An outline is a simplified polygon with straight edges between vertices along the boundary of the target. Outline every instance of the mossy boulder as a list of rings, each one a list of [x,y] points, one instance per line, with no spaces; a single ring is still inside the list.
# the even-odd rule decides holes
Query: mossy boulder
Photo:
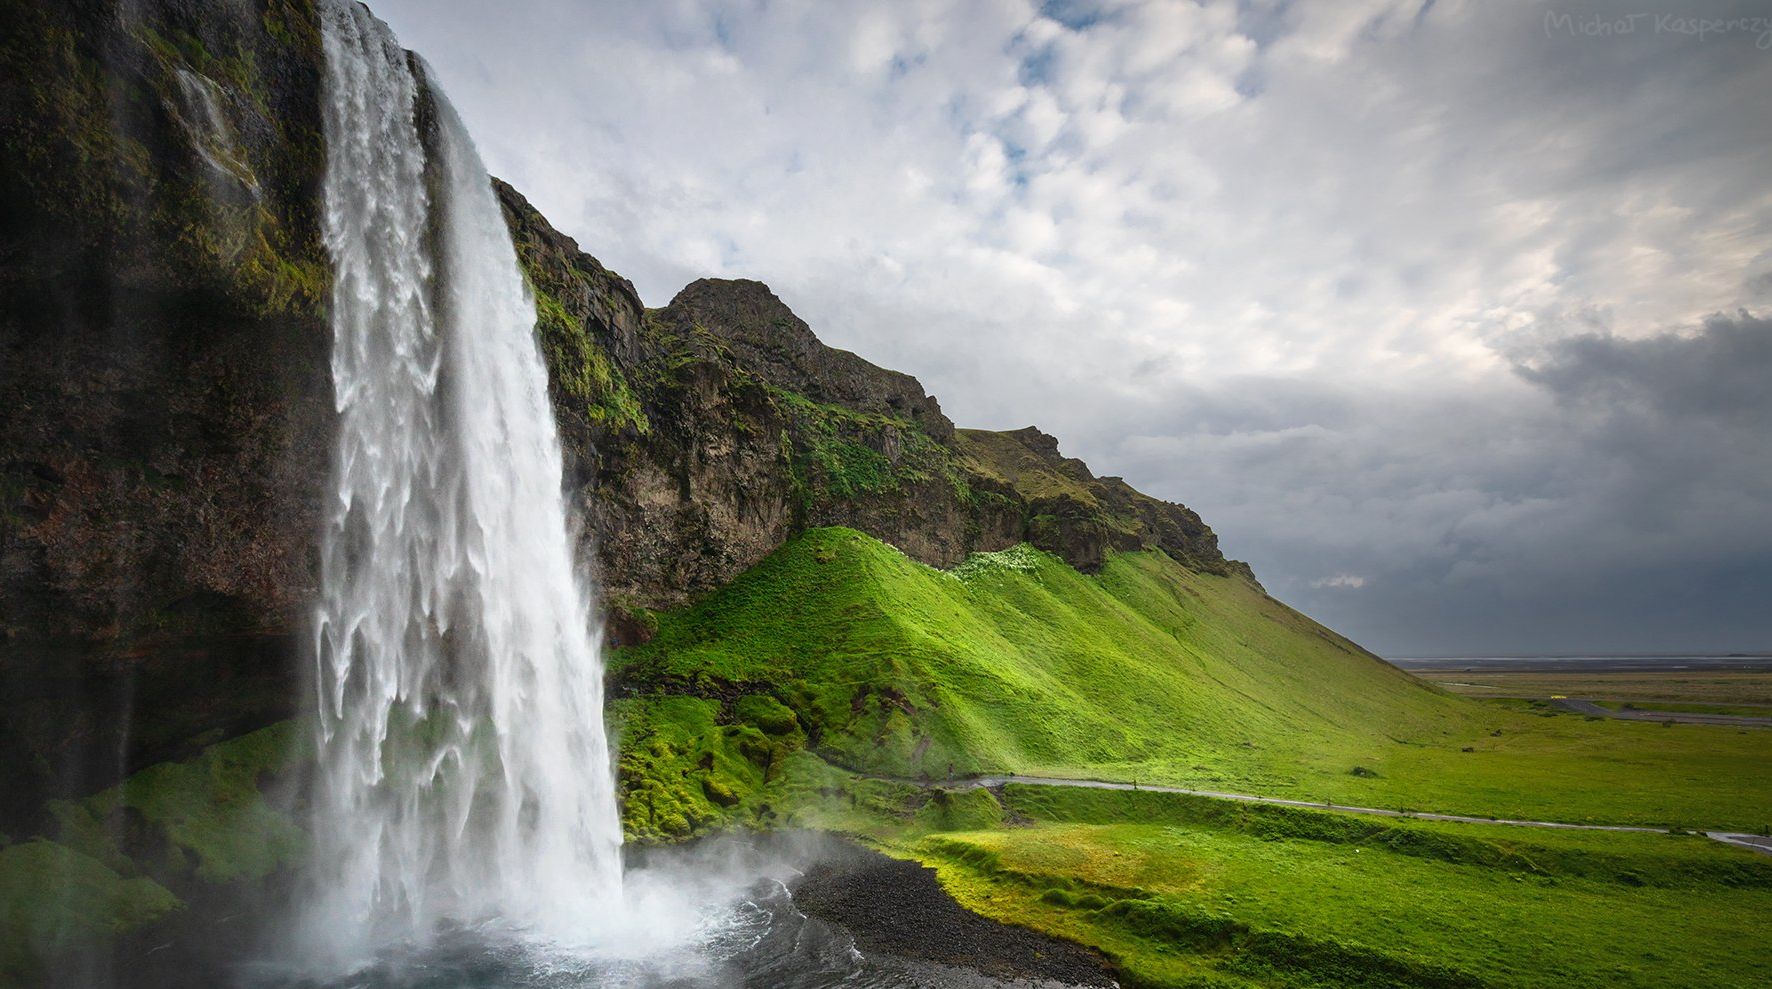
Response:
[[[0,985],[15,986],[43,984],[51,971],[78,964],[106,950],[116,937],[154,922],[182,908],[180,898],[150,878],[121,874],[106,863],[68,847],[41,838],[0,849]]]
[[[266,790],[282,778],[305,756],[308,742],[297,722],[288,721],[206,748],[190,760],[149,766],[117,785],[79,801],[56,802],[52,807],[62,841],[106,862],[137,862],[174,887],[197,881],[210,884],[259,882],[294,864],[305,846],[304,833],[287,812],[272,805]]]
[[[799,722],[793,710],[772,696],[764,694],[749,694],[739,699],[735,707],[735,714],[738,719],[756,726],[768,735],[775,736],[791,735],[799,731]]]
[[[62,985],[110,981],[103,975],[127,941],[165,945],[185,936],[167,928],[196,917],[211,918],[196,929],[212,930],[214,919],[262,902],[288,878],[306,844],[281,789],[306,759],[308,738],[301,724],[287,722],[205,748],[191,759],[152,766],[86,799],[54,803],[51,833],[0,849],[0,985],[38,985],[52,971]]]

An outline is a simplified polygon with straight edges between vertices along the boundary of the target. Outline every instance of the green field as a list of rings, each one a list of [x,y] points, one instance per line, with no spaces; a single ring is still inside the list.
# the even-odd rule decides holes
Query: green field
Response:
[[[898,850],[935,866],[945,886],[974,911],[1095,945],[1117,961],[1133,985],[1319,986],[1748,987],[1772,983],[1772,958],[1763,950],[1772,927],[1772,859],[1695,837],[1571,832],[1499,826],[1383,821],[1320,812],[1229,806],[1225,802],[1158,795],[1009,787],[1003,803],[1023,826],[936,833],[900,843]]]
[[[1111,554],[1101,574],[1086,575],[1031,547],[978,556],[950,573],[931,569],[858,532],[826,528],[808,532],[694,607],[657,616],[657,638],[613,658],[631,787],[652,788],[649,805],[666,807],[662,821],[631,800],[627,825],[637,834],[679,834],[678,821],[718,820],[726,799],[763,784],[788,753],[806,748],[833,765],[873,774],[934,779],[997,772],[1152,782],[1358,805],[1551,820],[1759,830],[1772,824],[1772,748],[1764,731],[1606,721],[1522,708],[1511,710],[1452,696],[1390,666],[1237,578],[1198,574],[1157,553]]]
[[[1674,710],[1660,705],[1670,702],[1686,702],[1763,708],[1772,707],[1772,672],[1681,671],[1676,672],[1592,673],[1574,671],[1538,672],[1421,670],[1416,675],[1456,694],[1480,698],[1549,698],[1555,695],[1634,702],[1645,707],[1652,703],[1659,709]]]
[[[1605,700],[1596,702],[1598,706],[1613,710],[1724,715],[1734,717],[1772,718],[1772,706],[1716,704],[1675,701],[1630,701]]]

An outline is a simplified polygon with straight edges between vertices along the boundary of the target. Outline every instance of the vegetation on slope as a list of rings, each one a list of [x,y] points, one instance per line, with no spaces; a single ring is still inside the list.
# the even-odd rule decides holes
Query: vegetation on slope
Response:
[[[978,912],[1094,945],[1116,959],[1135,985],[1531,986],[1535,972],[1578,984],[1669,985],[1679,942],[1701,945],[1704,977],[1717,985],[1751,984],[1758,962],[1744,947],[1772,890],[1772,863],[1701,839],[1639,834],[1592,834],[1383,819],[1152,793],[1013,785],[997,790],[930,787],[940,777],[1004,772],[1159,781],[1359,803],[1553,818],[1752,826],[1770,815],[1762,733],[1551,717],[1463,700],[1419,684],[1236,578],[1196,574],[1159,553],[1115,554],[1092,576],[1030,546],[975,556],[953,571],[932,570],[851,529],[816,529],[792,541],[737,581],[688,609],[652,615],[657,637],[613,656],[613,725],[619,740],[624,826],[633,840],[673,840],[718,827],[811,827],[844,832],[937,867],[949,890]],[[299,748],[293,722],[210,748],[193,760],[153,767],[90,799],[57,805],[55,838],[0,850],[0,888],[14,906],[78,876],[82,922],[18,927],[29,940],[5,949],[27,961],[168,915],[188,888],[265,881],[300,855],[300,830],[264,796]],[[1512,928],[1538,932],[1503,951],[1493,946]]]
[[[769,697],[793,714],[794,731],[770,736],[789,751],[803,747],[828,764],[881,776],[938,779],[986,772],[1133,780],[1375,806],[1502,816],[1757,830],[1772,820],[1772,773],[1758,738],[1726,729],[1606,722],[1494,709],[1428,687],[1270,598],[1244,579],[1195,573],[1158,552],[1111,554],[1099,575],[1086,575],[1030,546],[976,557],[950,573],[923,566],[851,529],[823,529],[796,538],[727,587],[684,610],[657,615],[657,637],[613,657],[616,692],[636,723],[692,733],[675,697],[695,697],[709,730],[770,733],[740,712],[744,696]],[[696,796],[705,778],[736,786],[701,746],[671,744],[673,755],[636,776],[678,792],[708,822],[724,818],[716,802]],[[639,825],[630,809],[630,827],[643,834],[673,830]]]

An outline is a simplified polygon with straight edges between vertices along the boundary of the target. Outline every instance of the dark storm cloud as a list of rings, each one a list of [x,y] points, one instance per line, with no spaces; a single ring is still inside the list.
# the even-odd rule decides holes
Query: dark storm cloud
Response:
[[[1598,331],[1553,341],[1516,365],[1513,386],[1445,384],[1437,389],[1355,390],[1281,379],[1243,381],[1179,395],[1085,441],[1159,490],[1182,491],[1268,578],[1272,590],[1334,626],[1359,630],[1369,644],[1395,654],[1454,652],[1471,647],[1510,652],[1553,650],[1759,649],[1772,631],[1772,395],[1772,320],[1741,312],[1711,317],[1690,330],[1630,340]]]
[[[1699,333],[1689,335],[1666,334],[1635,341],[1604,334],[1585,334],[1556,341],[1547,347],[1547,359],[1539,364],[1521,364],[1519,373],[1573,404],[1595,404],[1608,409],[1637,408],[1674,421],[1692,417],[1724,421],[1757,432],[1772,432],[1772,320],[1760,319],[1744,311],[1732,316],[1718,314],[1706,319]]]

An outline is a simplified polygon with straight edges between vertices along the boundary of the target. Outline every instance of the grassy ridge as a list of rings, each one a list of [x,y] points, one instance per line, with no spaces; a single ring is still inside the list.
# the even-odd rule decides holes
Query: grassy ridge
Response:
[[[613,657],[618,691],[632,711],[649,711],[674,695],[703,698],[710,728],[767,731],[740,715],[738,699],[766,695],[793,714],[792,731],[772,735],[791,751],[804,746],[831,763],[873,774],[933,778],[992,772],[1139,780],[1367,805],[1502,816],[1757,830],[1772,822],[1772,767],[1765,758],[1767,736],[1711,727],[1602,722],[1477,704],[1426,686],[1238,579],[1195,573],[1159,553],[1117,553],[1092,577],[1030,547],[976,556],[952,572],[933,570],[854,530],[824,528],[799,536],[726,587],[688,609],[659,615],[657,638]],[[727,786],[745,774],[697,765],[708,755],[686,744],[646,769],[711,819],[719,813],[697,793],[708,776]]]

